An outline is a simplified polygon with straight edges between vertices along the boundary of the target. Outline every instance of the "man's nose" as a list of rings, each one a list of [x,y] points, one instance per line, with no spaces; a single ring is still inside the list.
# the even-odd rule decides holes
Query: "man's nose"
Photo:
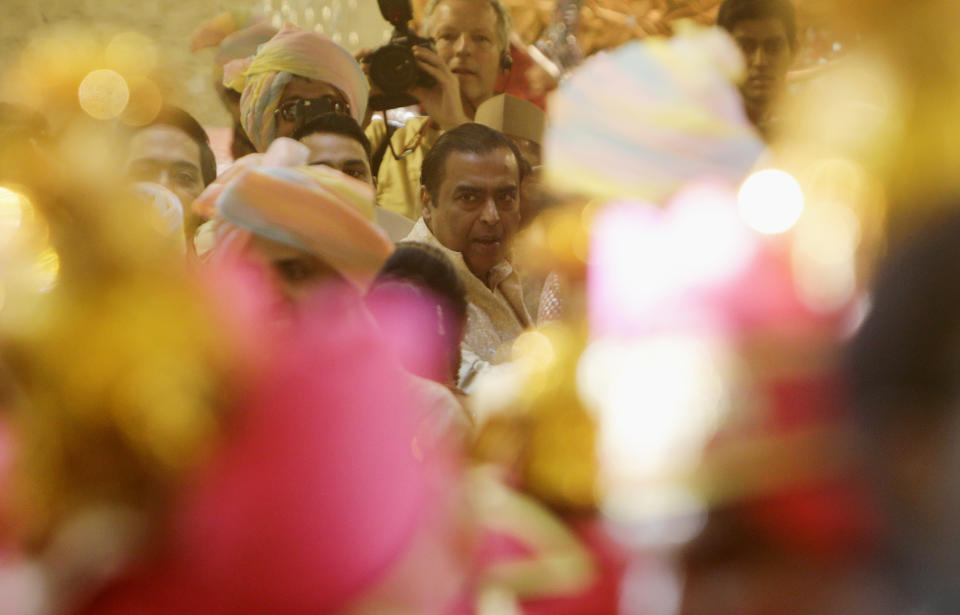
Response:
[[[467,55],[469,52],[470,42],[469,37],[467,33],[462,33],[456,40],[454,44],[454,50],[457,55]]]
[[[751,56],[751,64],[754,66],[766,66],[769,61],[769,56],[766,51],[762,45],[759,45],[756,49]]]
[[[158,169],[155,173],[154,181],[159,184],[173,191],[173,179],[169,169]]]
[[[488,198],[483,207],[481,214],[481,221],[489,225],[497,225],[500,221],[499,212],[494,197]]]

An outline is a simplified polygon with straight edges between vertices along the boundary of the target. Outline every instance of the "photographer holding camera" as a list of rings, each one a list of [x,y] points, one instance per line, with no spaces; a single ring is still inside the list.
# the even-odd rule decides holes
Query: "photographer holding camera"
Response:
[[[384,121],[373,121],[366,130],[380,164],[378,172],[378,204],[416,221],[420,215],[419,181],[421,164],[426,154],[442,133],[472,120],[477,107],[496,94],[495,85],[500,74],[509,70],[512,63],[509,53],[510,14],[499,0],[430,0],[425,9],[422,31],[432,42],[415,36],[405,28],[410,4],[405,0],[400,3],[380,0],[381,13],[398,28],[390,44],[373,52],[361,52],[365,70],[371,78],[371,107],[382,109],[418,103],[427,116],[413,118],[392,133]],[[393,83],[412,84],[403,92],[388,92],[391,81],[382,77],[383,71],[394,75]],[[411,50],[415,66],[407,66],[401,58],[403,44]],[[387,47],[394,55],[385,58]],[[408,75],[406,80],[396,77]]]

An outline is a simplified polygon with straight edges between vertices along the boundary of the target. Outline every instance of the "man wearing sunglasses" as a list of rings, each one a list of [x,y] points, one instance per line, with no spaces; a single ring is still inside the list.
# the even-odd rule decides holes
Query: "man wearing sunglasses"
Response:
[[[291,137],[297,129],[320,115],[331,112],[349,115],[359,122],[365,117],[369,87],[363,71],[351,54],[324,35],[288,26],[262,46],[254,57],[228,63],[224,69],[226,85],[241,93],[240,104],[240,123],[258,152],[265,152],[273,140],[279,137]]]
[[[513,64],[509,54],[510,14],[499,0],[430,0],[425,9],[421,34],[433,39],[436,50],[417,46],[413,51],[418,67],[437,82],[432,88],[413,87],[409,91],[420,103],[427,117],[414,117],[388,137],[386,124],[381,121],[371,122],[366,131],[377,157],[383,155],[378,170],[378,204],[414,220],[421,216],[419,188],[421,166],[426,154],[442,133],[473,120],[477,107],[496,93],[497,78]]]

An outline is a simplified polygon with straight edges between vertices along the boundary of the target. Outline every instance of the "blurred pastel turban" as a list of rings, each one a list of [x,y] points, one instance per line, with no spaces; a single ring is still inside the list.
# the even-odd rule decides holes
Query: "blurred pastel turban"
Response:
[[[545,179],[558,190],[588,195],[595,198],[631,198],[660,203],[692,180],[707,177],[739,183],[765,148],[744,114],[741,99],[735,85],[744,72],[743,60],[732,39],[719,29],[690,26],[671,39],[653,38],[626,45],[613,52],[597,54],[583,63],[549,100],[549,122],[544,143]]]
[[[216,46],[214,61],[216,66],[221,68],[232,60],[246,58],[256,54],[259,46],[265,43],[277,34],[278,30],[270,24],[269,19],[262,15],[254,15],[247,11],[230,11],[221,14],[203,24],[194,34],[191,40],[191,50],[196,51]]]
[[[251,155],[239,161],[236,171],[213,184],[198,199],[202,208],[214,201],[218,218],[233,225],[222,232],[215,250],[230,250],[245,246],[250,233],[309,252],[323,259],[349,282],[364,292],[393,250],[392,243],[375,224],[374,188],[327,166],[306,166],[308,149],[292,139],[281,138],[274,141],[265,155]]]
[[[347,50],[334,43],[330,38],[312,31],[304,31],[288,25],[260,48],[256,55],[250,58],[229,62],[224,69],[224,84],[241,93],[241,124],[258,151],[264,152],[276,135],[276,127],[274,115],[286,85],[296,76],[331,84],[343,93],[349,103],[351,115],[360,123],[365,117],[369,88],[368,81],[359,64]]]

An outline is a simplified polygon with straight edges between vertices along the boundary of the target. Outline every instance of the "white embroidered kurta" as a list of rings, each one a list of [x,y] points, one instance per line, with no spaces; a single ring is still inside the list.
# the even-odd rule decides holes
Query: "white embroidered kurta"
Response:
[[[442,246],[421,217],[405,240],[426,244],[435,247],[445,254],[457,272],[466,290],[467,310],[467,321],[461,348],[462,361],[459,376],[460,388],[466,391],[476,375],[490,365],[499,363],[508,358],[508,353],[499,351],[533,323],[523,301],[523,291],[520,278],[507,260],[499,264],[490,272],[489,285],[472,273],[467,266],[461,254]]]

